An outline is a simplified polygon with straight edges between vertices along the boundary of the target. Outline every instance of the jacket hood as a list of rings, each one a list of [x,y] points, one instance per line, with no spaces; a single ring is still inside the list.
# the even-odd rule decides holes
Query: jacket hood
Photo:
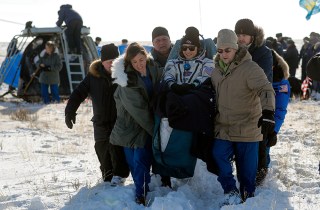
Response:
[[[256,32],[257,32],[255,37],[254,44],[257,47],[262,47],[260,46],[264,45],[265,42],[264,37],[265,36],[264,31],[261,27],[255,26],[256,28]]]
[[[134,73],[135,71],[132,67],[128,66],[129,67],[125,68],[124,61],[124,55],[121,55],[121,56],[114,60],[111,69],[112,74],[111,76],[113,80],[113,83],[120,85],[121,87],[125,87],[128,86],[128,82],[132,84],[133,80],[131,76],[129,79],[128,74]],[[148,55],[147,58],[147,64],[150,68],[151,67],[156,65],[150,55]]]
[[[285,78],[278,78],[281,79],[288,79],[289,77],[289,67],[286,61],[274,50],[272,50],[273,62],[273,68],[274,76],[275,78],[277,74],[276,71],[280,71],[283,73],[283,77]]]
[[[101,73],[99,71],[102,65],[102,64],[101,60],[97,60],[93,61],[90,65],[89,69],[89,73],[95,77],[99,78],[100,76],[101,78]]]
[[[125,73],[124,58],[124,54],[113,61],[111,69],[112,75],[110,76],[114,79],[113,83],[117,84],[123,87],[127,86],[128,78],[127,74]]]

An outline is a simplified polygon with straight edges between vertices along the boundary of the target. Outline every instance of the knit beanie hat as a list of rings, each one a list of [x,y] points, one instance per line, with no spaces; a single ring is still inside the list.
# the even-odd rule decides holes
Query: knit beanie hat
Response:
[[[152,32],[152,42],[156,37],[161,36],[166,36],[170,37],[168,32],[166,28],[162,27],[159,26],[159,27],[154,28]]]
[[[118,57],[119,55],[119,51],[117,46],[115,46],[112,42],[111,44],[105,45],[101,47],[101,60],[102,62],[108,60],[114,59]]]
[[[238,43],[237,45],[238,38],[235,32],[229,29],[223,29],[218,32],[217,41],[217,48],[225,47],[226,48],[238,49]]]
[[[253,36],[257,35],[256,34],[256,29],[252,21],[253,20],[247,19],[241,19],[239,20],[238,20],[235,26],[235,33],[238,34],[243,34]]]
[[[199,30],[196,28],[192,26],[190,27],[188,27],[185,31],[185,35],[181,40],[181,45],[185,44],[189,44],[197,46],[199,49],[200,47]]]

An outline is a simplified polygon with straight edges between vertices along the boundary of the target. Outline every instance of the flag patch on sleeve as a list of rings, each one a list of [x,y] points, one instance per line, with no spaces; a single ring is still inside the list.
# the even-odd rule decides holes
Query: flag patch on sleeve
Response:
[[[286,84],[282,85],[280,85],[279,93],[280,92],[288,92],[288,85]]]

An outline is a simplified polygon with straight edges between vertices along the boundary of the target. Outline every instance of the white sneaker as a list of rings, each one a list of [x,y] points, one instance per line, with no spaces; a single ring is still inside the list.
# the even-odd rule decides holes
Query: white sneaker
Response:
[[[125,182],[125,178],[123,178],[119,176],[113,176],[112,180],[111,181],[111,186],[117,186],[123,184]]]

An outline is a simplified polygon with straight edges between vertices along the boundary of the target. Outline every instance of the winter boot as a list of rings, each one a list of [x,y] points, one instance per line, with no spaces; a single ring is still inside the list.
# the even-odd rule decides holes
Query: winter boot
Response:
[[[125,178],[123,178],[119,176],[113,176],[111,182],[111,186],[117,186],[123,184],[125,182]]]
[[[169,176],[161,176],[161,180],[162,184],[161,186],[163,187],[167,187],[172,188],[171,184],[171,180]]]
[[[225,194],[224,202],[222,203],[221,207],[227,205],[237,205],[242,203],[242,199],[240,194],[238,190],[234,190],[230,192]]]
[[[254,193],[249,193],[245,191],[246,192],[241,193],[241,197],[243,202],[245,202],[247,198],[249,198],[254,197]]]
[[[141,204],[145,206],[146,206],[146,201],[144,196],[136,196],[135,202],[139,205],[141,205]]]
[[[263,183],[268,173],[268,168],[264,168],[260,169],[257,173],[256,178],[256,186],[261,186]]]
[[[110,182],[113,176],[111,171],[107,171],[102,169],[101,171],[102,173],[102,178],[104,181],[105,182]]]

